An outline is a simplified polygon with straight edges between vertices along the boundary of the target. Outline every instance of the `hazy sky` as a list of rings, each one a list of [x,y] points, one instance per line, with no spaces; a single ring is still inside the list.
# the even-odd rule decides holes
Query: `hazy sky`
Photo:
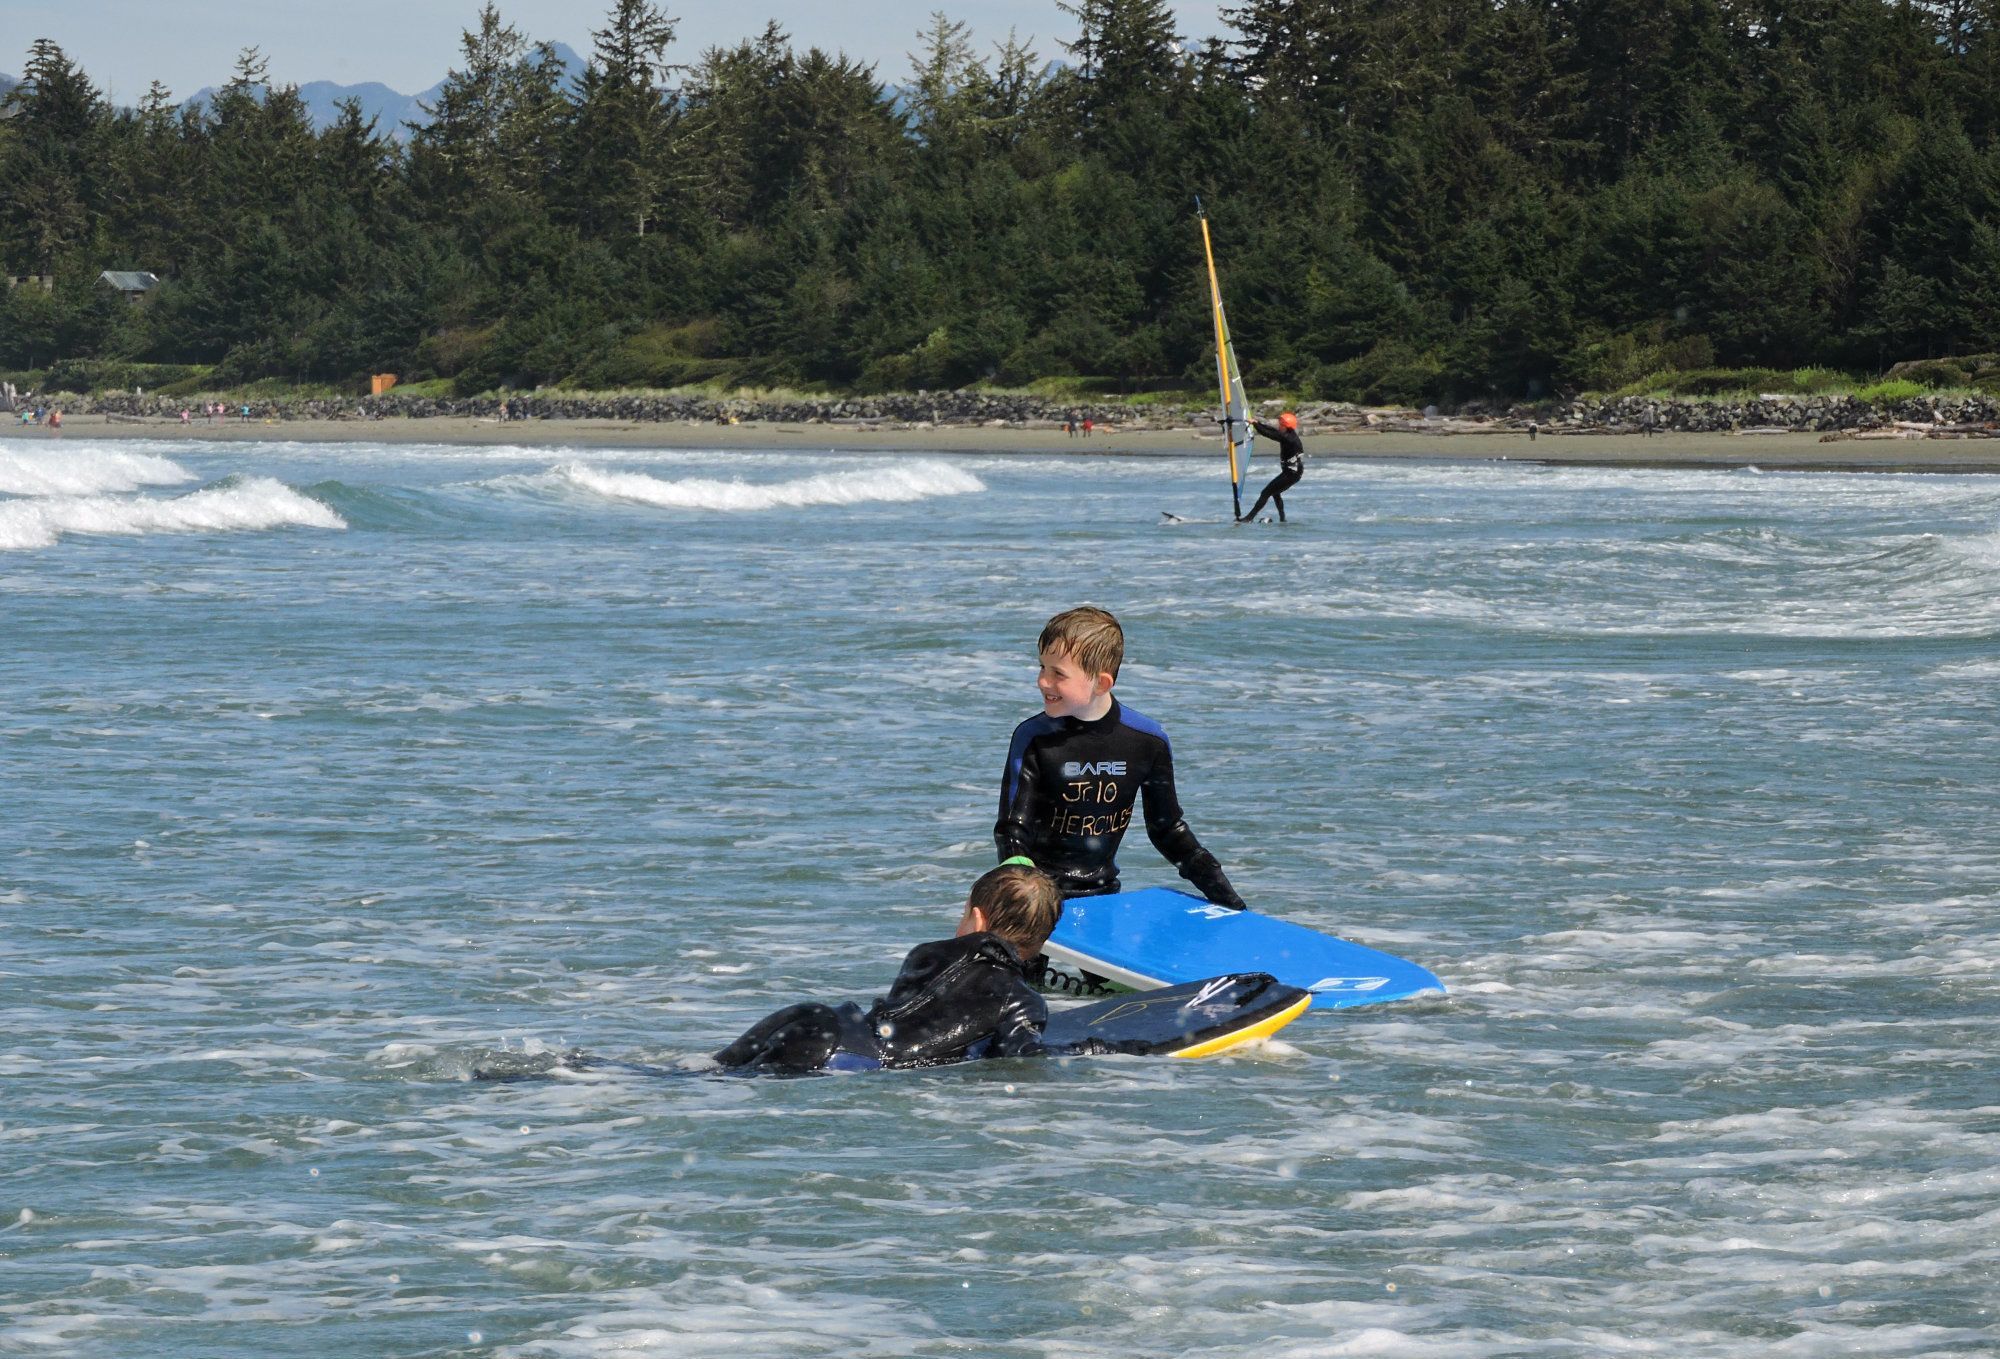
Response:
[[[479,0],[0,0],[0,71],[20,75],[33,40],[51,37],[120,103],[136,104],[151,80],[160,79],[179,97],[227,80],[239,49],[257,45],[268,58],[273,79],[297,85],[320,78],[350,84],[374,80],[408,94],[426,89],[456,64],[460,34],[477,20]],[[969,24],[983,51],[1014,27],[1045,59],[1060,55],[1058,40],[1074,36],[1073,21],[1050,0],[758,0],[725,4],[707,0],[667,0],[666,11],[679,20],[679,35],[671,56],[687,62],[705,48],[755,35],[769,18],[777,20],[799,46],[831,47],[876,64],[880,78],[897,82],[907,73],[916,35],[937,8]],[[533,40],[563,41],[587,55],[592,30],[602,25],[612,0],[497,0],[502,17]],[[1185,33],[1200,37],[1221,30],[1218,9],[1234,0],[1174,3]]]

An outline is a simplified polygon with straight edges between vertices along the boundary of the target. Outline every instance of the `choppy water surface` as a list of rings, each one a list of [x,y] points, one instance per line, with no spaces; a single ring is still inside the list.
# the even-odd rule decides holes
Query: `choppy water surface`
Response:
[[[271,1355],[293,1346],[374,1355],[1108,1356],[1989,1355],[2000,1348],[2000,815],[2000,481],[1318,464],[1286,529],[1156,524],[1159,510],[1220,514],[1227,488],[1210,462],[104,444],[0,444],[0,1353],[120,1356]],[[466,1080],[474,1065],[532,1066],[567,1046],[670,1064],[699,1057],[778,1003],[873,994],[909,945],[948,932],[966,884],[988,865],[995,785],[1010,726],[1033,707],[1031,641],[1047,613],[1086,599],[1116,608],[1131,638],[1121,694],[1173,731],[1190,818],[1256,905],[1424,962],[1452,986],[1450,998],[1310,1016],[1261,1054],[1202,1063],[1108,1059],[782,1082],[598,1076],[507,1085]],[[1123,856],[1128,883],[1171,879],[1140,838]]]

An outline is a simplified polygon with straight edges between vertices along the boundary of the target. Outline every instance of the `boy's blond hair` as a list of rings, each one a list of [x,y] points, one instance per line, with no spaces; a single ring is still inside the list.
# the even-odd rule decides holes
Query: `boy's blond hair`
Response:
[[[1003,865],[984,874],[972,887],[967,905],[983,912],[988,930],[1008,941],[1025,960],[1038,955],[1057,922],[1061,908],[1061,893],[1052,877],[1038,869],[1022,865]]]
[[[1123,633],[1118,621],[1109,611],[1092,606],[1080,606],[1060,613],[1051,618],[1040,634],[1038,652],[1055,651],[1069,659],[1091,676],[1106,672],[1116,679],[1123,657]]]

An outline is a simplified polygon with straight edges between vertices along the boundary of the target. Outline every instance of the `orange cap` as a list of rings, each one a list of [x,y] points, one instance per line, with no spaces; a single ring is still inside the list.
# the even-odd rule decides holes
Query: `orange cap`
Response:
[[[1298,427],[1298,419],[1295,413],[1288,411],[1281,414],[1278,422],[1281,427],[1289,431],[1296,431]]]

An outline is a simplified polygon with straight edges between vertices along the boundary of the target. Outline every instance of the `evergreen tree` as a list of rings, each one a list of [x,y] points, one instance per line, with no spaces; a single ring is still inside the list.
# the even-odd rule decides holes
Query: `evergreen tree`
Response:
[[[977,101],[985,82],[985,71],[976,59],[967,24],[950,19],[942,10],[932,13],[930,27],[919,34],[924,50],[910,55],[914,75],[904,94],[910,130],[925,147],[947,151],[959,148],[978,113]]]
[[[3,106],[12,113],[5,159],[0,164],[0,250],[12,272],[52,273],[91,241],[96,209],[97,151],[109,112],[98,90],[55,42],[42,38],[33,44],[21,84],[8,93]]]
[[[683,168],[681,187],[725,227],[738,227],[769,219],[774,202],[783,197],[784,187],[775,184],[770,174],[775,137],[764,112],[777,87],[789,74],[792,64],[788,35],[771,21],[756,40],[747,40],[732,48],[709,48],[691,72],[682,90],[682,121],[676,145],[677,160]]]
[[[664,87],[666,50],[672,43],[676,25],[653,0],[615,0],[605,28],[594,34],[594,57],[583,75],[578,92],[565,172],[575,222],[587,236],[646,235],[661,213],[668,180],[667,153],[674,111]]]
[[[1080,81],[1074,83],[1073,113],[1079,130],[1100,144],[1126,120],[1155,116],[1179,80],[1178,68],[1181,45],[1171,6],[1164,0],[1058,0],[1058,8],[1076,19],[1078,37],[1062,44],[1075,60]]]
[[[522,177],[510,159],[506,142],[510,125],[520,114],[523,91],[536,89],[526,42],[515,28],[503,22],[497,6],[489,0],[480,11],[478,28],[461,34],[462,66],[451,70],[431,104],[421,105],[426,120],[411,127],[411,147],[415,173],[423,179],[427,195],[440,204],[493,195],[522,186]]]

